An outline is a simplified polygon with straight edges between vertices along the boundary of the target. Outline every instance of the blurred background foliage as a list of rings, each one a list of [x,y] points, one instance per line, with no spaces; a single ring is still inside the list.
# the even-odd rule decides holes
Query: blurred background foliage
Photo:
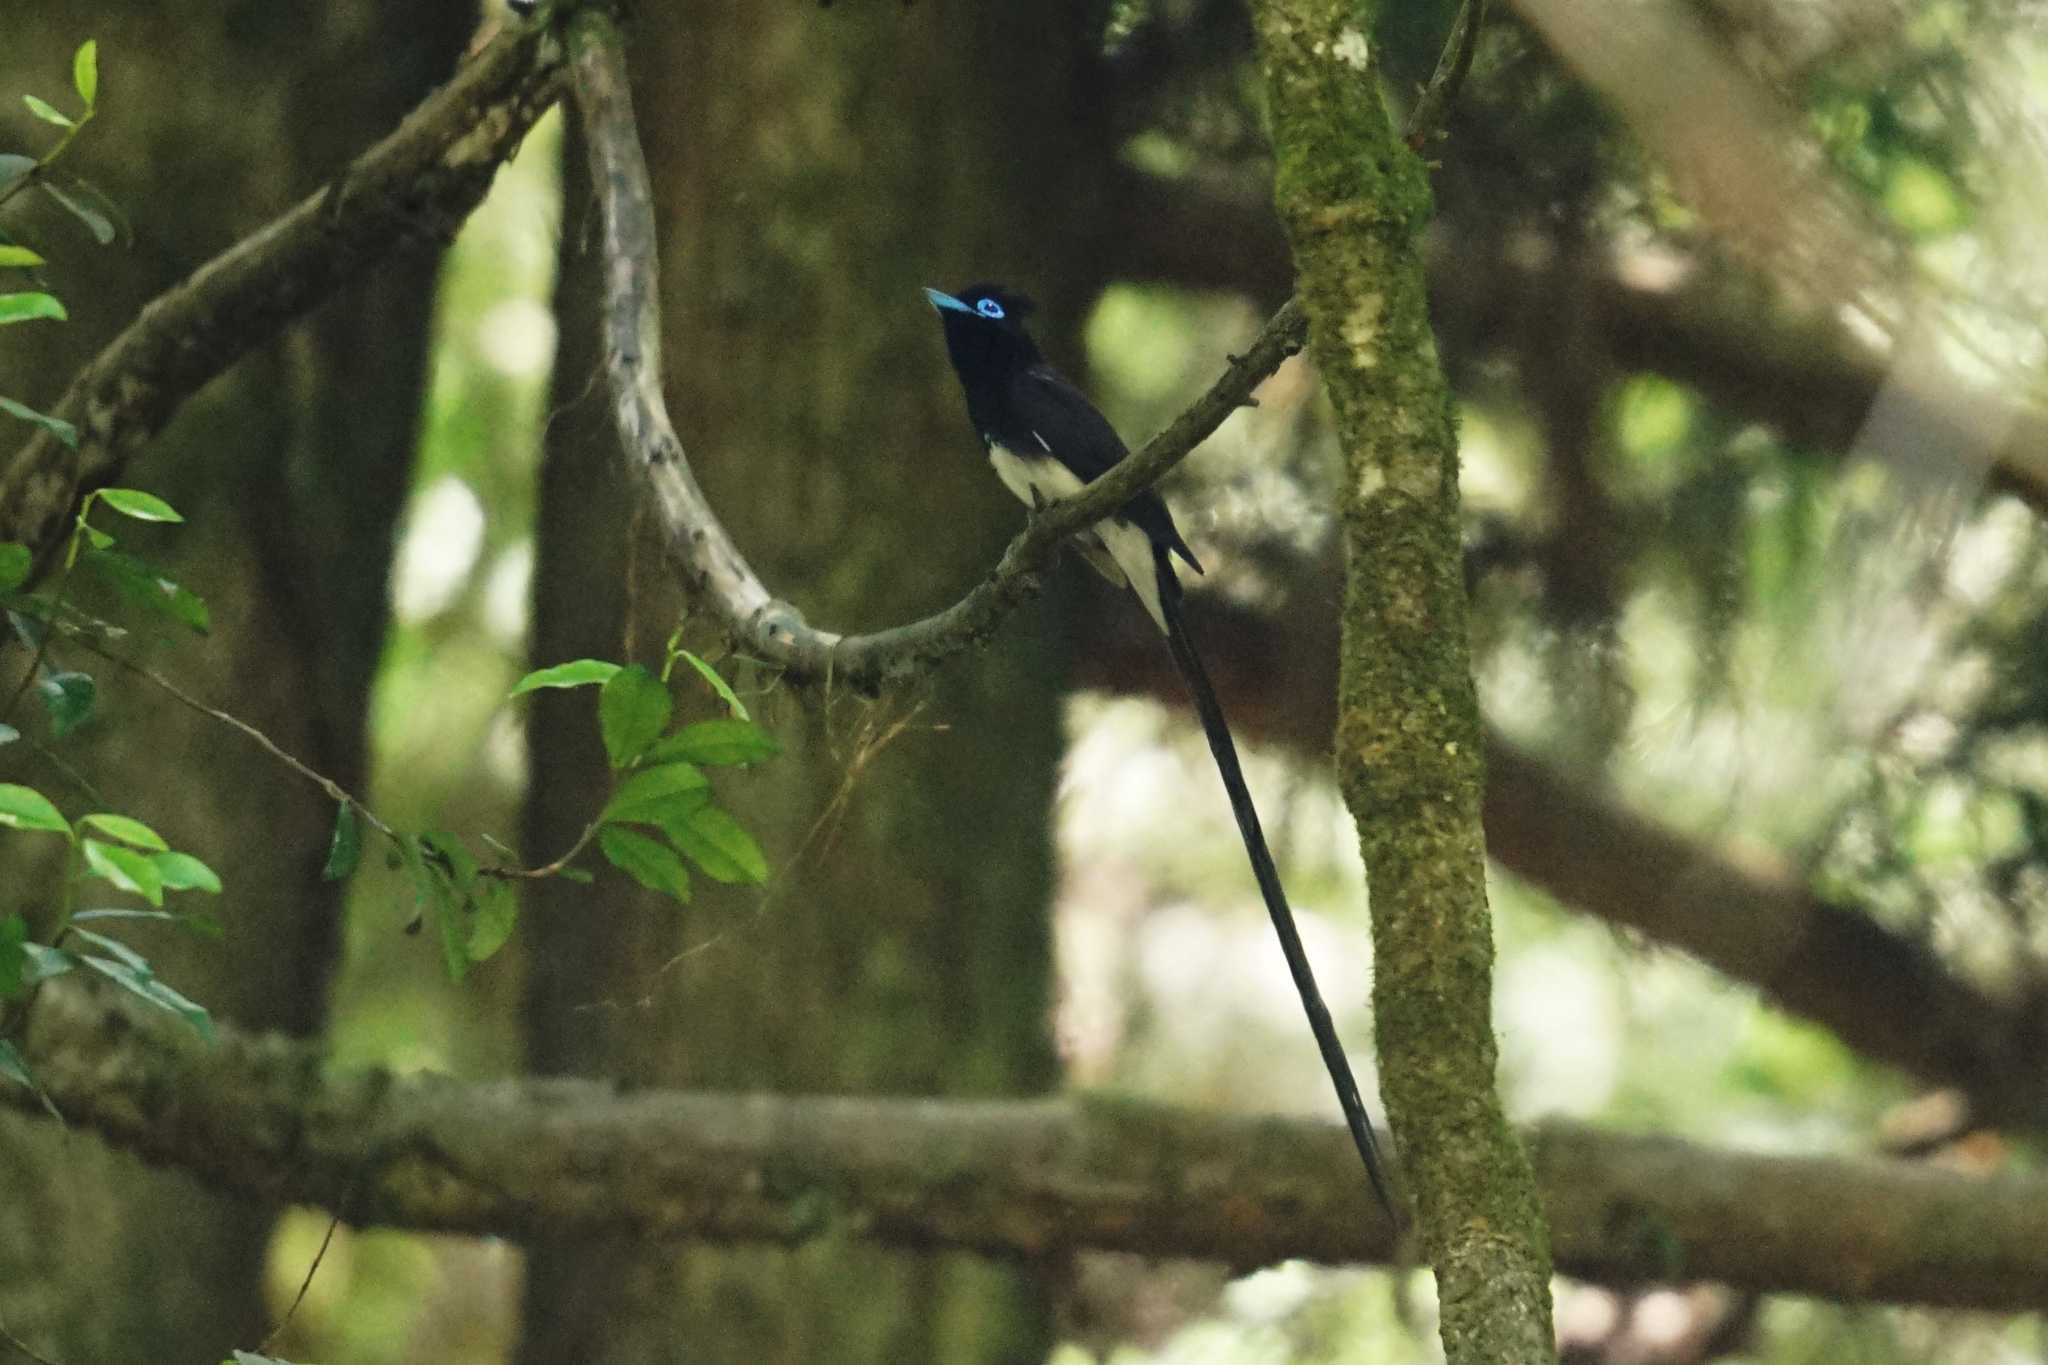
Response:
[[[1482,697],[1501,739],[1722,859],[1763,860],[1911,942],[1995,1000],[2028,1005],[2048,995],[2048,542],[2041,533],[2040,381],[2048,34],[2035,7],[1955,0],[1687,0],[1660,38],[1698,42],[1785,116],[1791,152],[1840,203],[1885,283],[1844,306],[1756,242],[1790,226],[1709,220],[1650,134],[1546,37],[1540,6],[1495,8],[1472,80],[1439,143],[1433,254],[1442,353],[1458,390]],[[554,283],[562,240],[562,131],[553,117],[532,136],[441,264],[417,457],[399,528],[368,727],[371,803],[394,822],[511,834],[530,777],[523,731],[504,694],[527,665],[542,437],[561,410],[586,401],[594,375],[555,373]],[[1096,585],[1073,584],[1077,667],[1057,796],[1056,993],[1048,1018],[1067,1082],[1211,1107],[1324,1114],[1325,1090],[1198,734],[1143,669],[1126,665],[1144,625]],[[1503,872],[1494,877],[1503,1088],[1518,1119],[1561,1116],[1751,1148],[1816,1153],[1908,1151],[1980,1170],[2035,1164],[2032,1141],[1927,1114],[1925,1088],[1684,954]],[[1160,427],[1247,341],[1287,287],[1286,261],[1262,206],[1267,171],[1243,11],[1231,0],[1123,0],[1080,8],[1120,95],[1107,114],[1119,163],[1147,192],[1097,204],[1105,247],[1071,341],[1104,408],[1132,438]],[[1357,845],[1318,748],[1335,600],[1331,481],[1340,464],[1312,374],[1293,361],[1174,478],[1169,491],[1207,576],[1216,652],[1244,646],[1241,619],[1284,620],[1309,641],[1234,683],[1250,768],[1312,955],[1371,1091],[1368,937]],[[1437,1357],[1427,1275],[1285,1265],[1232,1281],[1214,1268],[1085,1257],[1057,1293],[1056,1364],[1427,1361]],[[1574,1361],[1995,1362],[2042,1359],[2040,1320],[1753,1298],[1702,1285],[1628,1293],[1563,1282],[1558,1319]],[[278,1350],[335,1365],[508,1360],[519,1332],[521,1256],[512,1246],[339,1229]],[[526,936],[459,987],[403,925],[411,904],[401,877],[369,865],[351,886],[328,1033],[335,1061],[483,1077],[517,1074]],[[1429,75],[1453,5],[1389,5],[1376,46],[1397,105]],[[270,1238],[265,1293],[282,1315],[330,1227],[323,1212],[290,1211]],[[673,964],[684,979],[776,932],[775,909],[737,903],[719,953]],[[1933,439],[1896,409],[1901,384],[1965,437]],[[104,43],[110,103],[157,97],[116,83],[119,52]],[[943,384],[937,332],[914,364]],[[933,463],[975,459],[966,430]]]

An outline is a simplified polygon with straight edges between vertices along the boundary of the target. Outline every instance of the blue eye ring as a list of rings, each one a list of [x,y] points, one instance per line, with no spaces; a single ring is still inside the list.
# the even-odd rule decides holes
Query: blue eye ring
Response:
[[[1005,314],[1003,307],[995,300],[991,298],[983,298],[976,302],[975,307],[976,312],[987,318],[998,320],[1004,318]]]

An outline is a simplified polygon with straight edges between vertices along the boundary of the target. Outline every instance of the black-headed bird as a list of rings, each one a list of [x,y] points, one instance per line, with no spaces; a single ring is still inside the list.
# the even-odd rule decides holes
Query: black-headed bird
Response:
[[[1129,450],[1106,418],[1077,387],[1048,364],[1023,326],[1032,306],[1027,298],[999,285],[983,283],[952,294],[925,289],[942,323],[949,357],[965,393],[969,418],[999,479],[1033,510],[1073,495],[1126,457]],[[1131,587],[1164,636],[1191,696],[1227,792],[1254,872],[1350,1131],[1378,1199],[1397,1224],[1400,1220],[1363,1101],[1317,985],[1261,828],[1225,718],[1191,640],[1182,610],[1182,590],[1174,560],[1203,571],[1158,492],[1148,488],[1075,537],[1084,558],[1114,583]]]

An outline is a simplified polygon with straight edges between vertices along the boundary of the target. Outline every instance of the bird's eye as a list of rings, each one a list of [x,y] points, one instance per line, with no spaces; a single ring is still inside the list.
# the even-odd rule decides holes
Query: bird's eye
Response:
[[[991,298],[984,298],[975,303],[976,310],[980,315],[992,319],[1002,319],[1005,315],[1004,309],[997,301]]]

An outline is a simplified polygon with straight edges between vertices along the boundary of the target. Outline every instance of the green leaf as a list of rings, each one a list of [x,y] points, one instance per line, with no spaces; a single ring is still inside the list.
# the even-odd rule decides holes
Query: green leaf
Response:
[[[105,921],[151,921],[167,923],[175,928],[187,931],[203,938],[218,940],[224,934],[220,924],[209,916],[139,908],[97,908],[75,912],[72,917],[74,924]]]
[[[61,301],[47,293],[31,291],[0,294],[0,326],[35,320],[67,320],[68,315]]]
[[[119,941],[91,930],[79,928],[74,925],[70,932],[80,939],[98,947],[126,965],[143,978],[154,977],[154,972],[147,960],[140,952]]]
[[[605,683],[622,670],[620,665],[597,659],[581,659],[540,669],[529,673],[519,680],[509,695],[516,696],[542,688],[558,689]]]
[[[649,889],[687,903],[690,898],[690,883],[687,870],[675,852],[659,841],[622,827],[608,825],[601,829],[598,836],[601,851],[610,862]]]
[[[45,178],[40,185],[43,191],[81,222],[101,246],[112,244],[118,234],[109,216],[95,206],[85,203],[81,196],[85,187],[65,188]]]
[[[149,861],[156,867],[165,891],[197,891],[218,895],[222,890],[221,880],[211,867],[191,854],[174,851],[153,853]]]
[[[93,496],[117,512],[135,519],[150,522],[181,522],[185,519],[163,499],[144,491],[130,488],[109,487],[97,490]]]
[[[664,822],[662,827],[673,843],[708,876],[726,884],[743,883],[759,884],[766,881],[768,873],[766,860],[756,841],[723,809],[707,804],[679,820]]]
[[[613,768],[624,768],[658,738],[667,725],[672,711],[672,700],[666,686],[638,664],[620,670],[604,684],[599,701],[599,719],[603,741]]]
[[[98,83],[96,40],[88,39],[79,46],[74,56],[73,69],[74,88],[87,108],[91,109],[95,105]]]
[[[480,963],[489,959],[509,940],[517,924],[519,901],[509,885],[501,879],[487,878],[482,880],[474,900],[474,912],[465,949],[471,963]]]
[[[434,866],[446,877],[453,888],[466,894],[476,881],[479,865],[462,840],[453,834],[442,832],[430,832],[420,836],[424,856],[429,864]]]
[[[475,959],[470,955],[471,919],[475,906],[470,894],[478,868],[474,858],[460,840],[451,834],[432,832],[406,843],[412,854],[408,861],[418,896],[428,905],[442,944],[444,964],[452,980],[462,981]]]
[[[24,94],[23,99],[25,104],[38,119],[68,129],[76,126],[74,121],[43,100],[33,95]]]
[[[202,600],[141,558],[110,549],[95,547],[84,551],[79,560],[97,573],[125,599],[144,609],[178,621],[200,634],[206,634],[210,626],[210,615]]]
[[[0,245],[0,268],[29,269],[45,265],[46,261],[40,254],[31,249],[17,244],[7,243]]]
[[[34,171],[38,164],[35,158],[13,153],[0,154],[0,190],[4,190],[14,182]]]
[[[21,995],[26,987],[25,975],[28,961],[24,946],[27,939],[26,917],[18,912],[0,918],[0,1000],[11,1000]]]
[[[220,1365],[298,1365],[298,1363],[267,1355],[235,1349],[232,1353],[232,1359],[222,1361]]]
[[[141,896],[155,906],[161,907],[163,891],[162,873],[148,857],[128,849],[87,837],[82,843],[88,874],[107,881],[118,889]]]
[[[656,744],[643,758],[651,762],[682,760],[709,766],[743,765],[761,761],[779,754],[781,746],[773,737],[752,722],[735,719],[715,719],[691,724]]]
[[[27,546],[12,542],[0,542],[0,592],[11,592],[26,582],[32,569],[33,553]]]
[[[169,846],[156,831],[141,821],[113,813],[102,812],[85,815],[82,822],[124,843],[153,852],[166,852]]]
[[[160,578],[159,585],[167,595],[169,613],[196,634],[204,636],[210,632],[210,611],[203,599],[183,586]]]
[[[139,969],[124,961],[80,953],[79,961],[156,1007],[179,1016],[194,1027],[209,1043],[215,1036],[209,1012],[150,973],[146,963]]]
[[[16,784],[0,783],[0,825],[18,829],[44,831],[71,835],[71,827],[54,805],[34,789]]]
[[[600,816],[602,821],[656,824],[686,816],[709,801],[709,782],[693,764],[673,763],[637,772],[620,784]]]
[[[5,1040],[0,1040],[0,1078],[5,1078],[33,1091],[39,1089],[27,1068],[25,1061],[13,1043]]]
[[[20,737],[19,731],[15,727],[0,721],[0,746],[17,741]]]
[[[568,881],[581,885],[590,885],[595,881],[592,873],[586,869],[572,866],[560,868],[556,875]]]
[[[46,605],[34,599],[28,599],[16,604],[18,609],[8,609],[7,616],[10,626],[24,647],[32,651],[40,648],[49,631],[49,625],[30,610]]]
[[[90,675],[74,671],[61,671],[46,674],[35,684],[50,719],[53,736],[62,738],[72,732],[91,715],[96,699],[96,686]]]
[[[33,942],[27,942],[22,945],[27,958],[26,984],[35,985],[62,975],[74,969],[78,964],[78,958],[69,952]]]
[[[732,716],[742,721],[749,721],[751,717],[747,709],[728,683],[713,666],[691,651],[678,649],[675,654],[690,664],[706,681],[727,706]]]
[[[77,434],[75,426],[67,421],[47,415],[11,399],[0,397],[0,410],[20,419],[33,423],[46,429],[61,442],[74,451],[77,447]]]
[[[361,852],[360,822],[354,802],[345,800],[339,804],[327,859],[321,875],[326,881],[339,881],[348,878],[358,866]]]
[[[23,1057],[12,1042],[0,1039],[0,1076],[13,1081],[34,1092],[46,1112],[61,1125],[63,1117],[49,1098],[32,1076]]]

